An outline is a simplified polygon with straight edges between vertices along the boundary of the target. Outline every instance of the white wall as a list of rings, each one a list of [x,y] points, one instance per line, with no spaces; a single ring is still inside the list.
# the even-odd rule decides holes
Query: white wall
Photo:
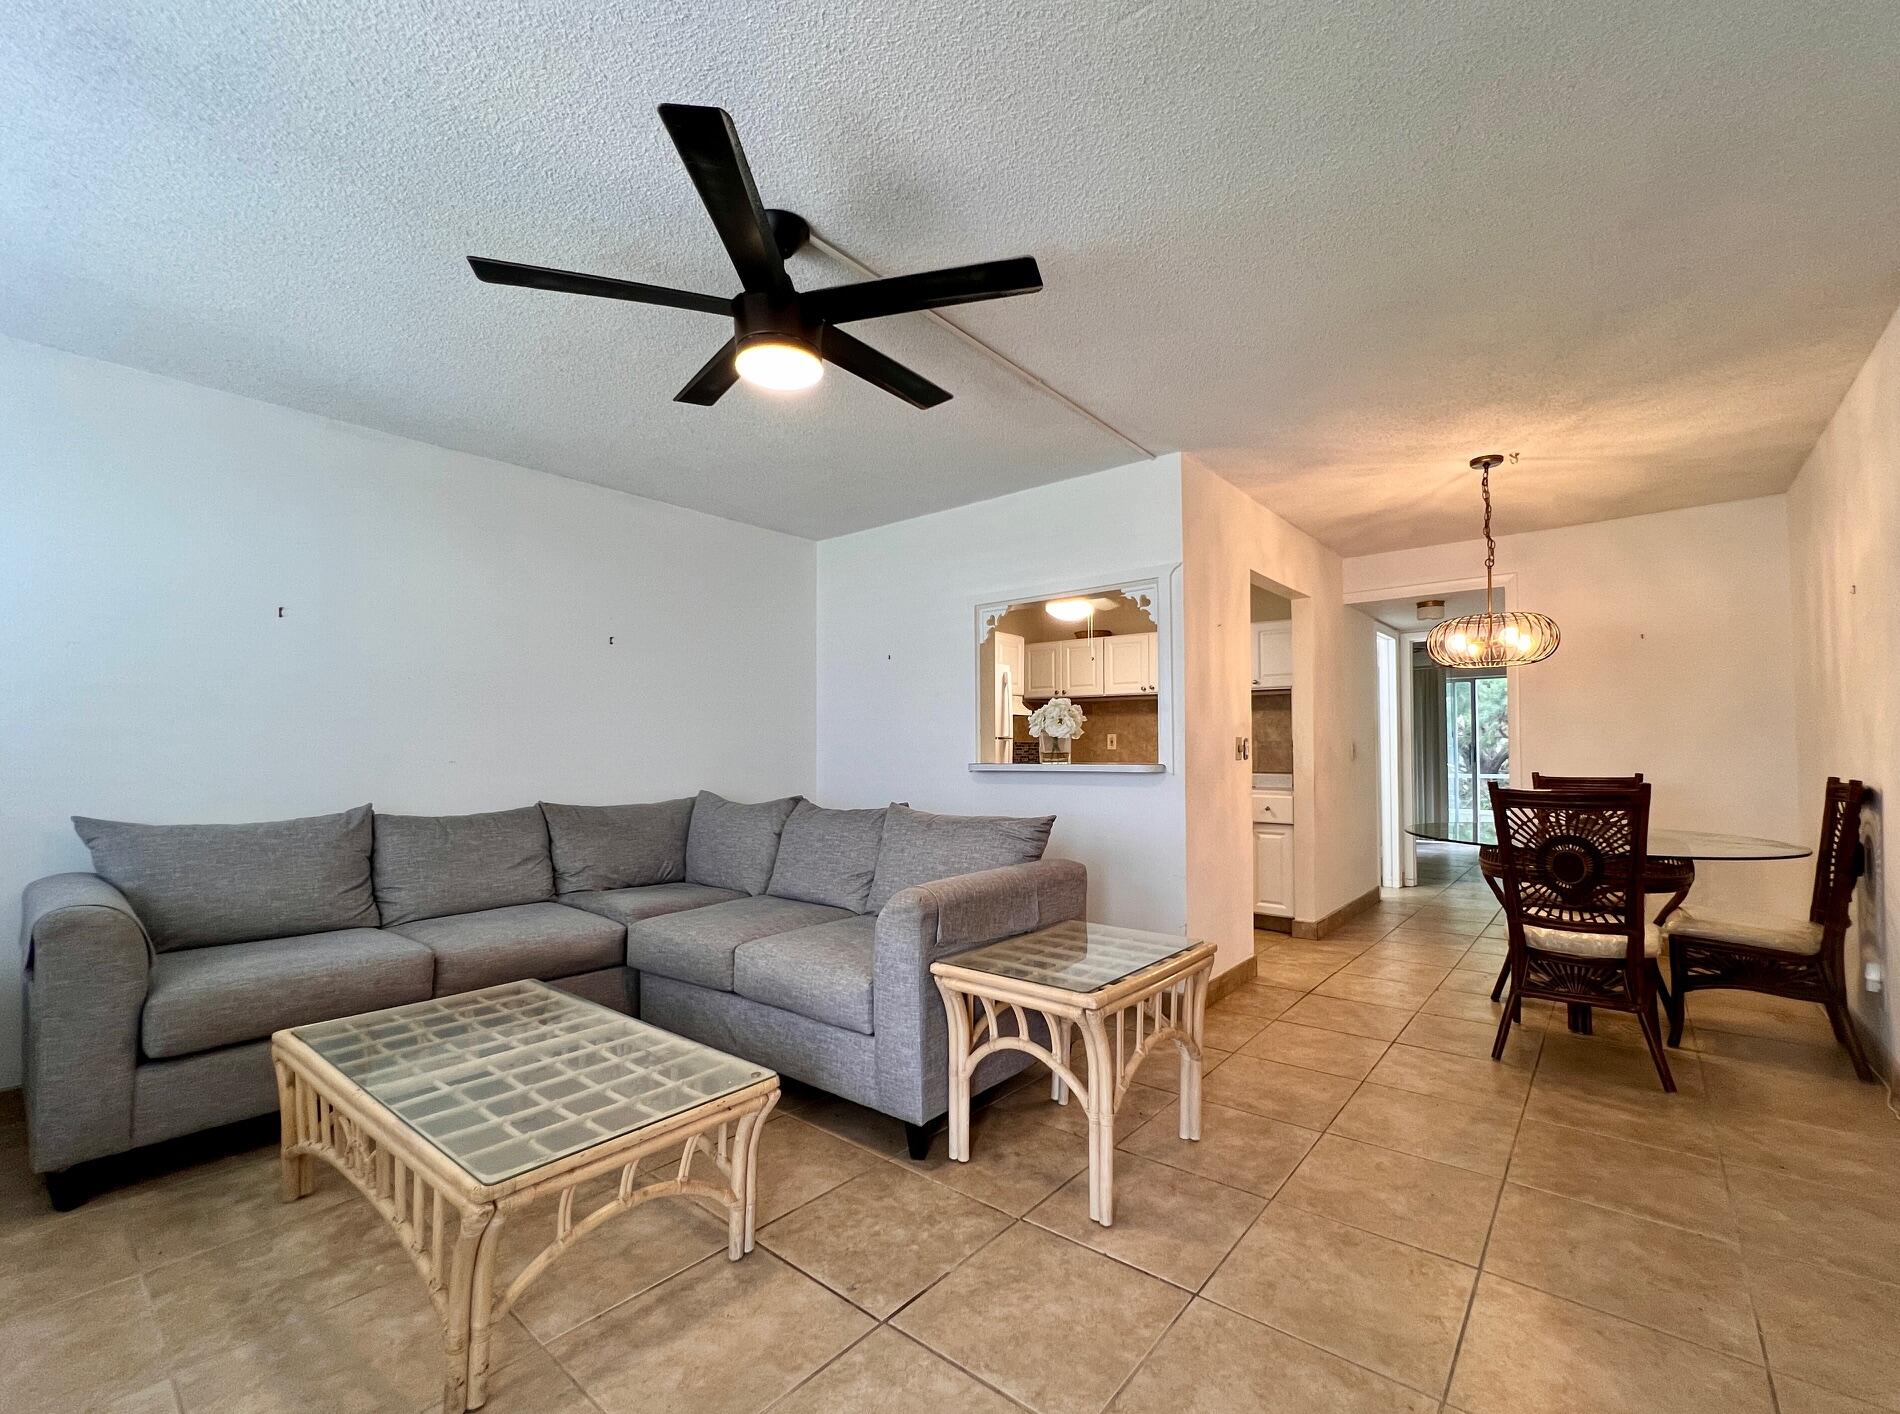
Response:
[[[1176,749],[1174,770],[1155,775],[974,773],[975,605],[1023,591],[1097,585],[1181,560],[1180,459],[1165,457],[819,543],[818,550],[818,796],[828,805],[862,808],[900,800],[930,811],[1058,816],[1049,855],[1082,861],[1089,869],[1089,915],[1097,921],[1180,933],[1187,916],[1182,846],[1183,794]]]
[[[1252,957],[1253,852],[1250,801],[1252,764],[1235,758],[1235,737],[1251,737],[1251,575],[1260,575],[1293,596],[1295,788],[1295,913],[1298,920],[1318,921],[1379,886],[1375,629],[1368,618],[1342,603],[1342,566],[1339,557],[1188,456],[1182,469],[1186,751],[1186,827],[1189,933],[1220,944],[1219,971]]]
[[[1521,739],[1514,743],[1514,768],[1564,774],[1618,774],[1640,771],[1653,783],[1652,824],[1799,840],[1811,844],[1818,813],[1796,808],[1793,641],[1789,604],[1788,518],[1785,497],[1771,497],[1498,538],[1497,571],[1514,576],[1508,606],[1547,613],[1557,620],[1563,639],[1554,657],[1514,673]],[[1482,575],[1483,543],[1477,541],[1349,559],[1344,566],[1346,592],[1400,590]],[[1699,865],[1695,899],[1706,905],[1804,911],[1812,862]]]
[[[750,799],[811,790],[814,779],[814,546],[807,541],[15,341],[0,340],[0,913],[0,931],[14,935],[21,887],[43,873],[89,866],[66,817],[75,813],[153,821],[265,820],[371,802],[393,811],[456,812],[515,806],[541,799],[593,802],[648,800],[709,788]],[[18,1083],[17,954],[0,949],[0,1086]]]
[[[1793,602],[1800,817],[1811,831],[1818,826],[1824,782],[1829,775],[1861,779],[1877,792],[1890,791],[1900,782],[1900,365],[1900,320],[1898,314],[1870,356],[1788,493],[1790,543],[1795,569]],[[1847,952],[1850,995],[1857,1013],[1891,1061],[1900,1035],[1900,999],[1895,996],[1891,946],[1900,936],[1900,906],[1891,851],[1882,838],[1883,801],[1875,799],[1870,868],[1855,904],[1856,931]],[[1887,976],[1885,997],[1865,993],[1858,958],[1883,960]]]

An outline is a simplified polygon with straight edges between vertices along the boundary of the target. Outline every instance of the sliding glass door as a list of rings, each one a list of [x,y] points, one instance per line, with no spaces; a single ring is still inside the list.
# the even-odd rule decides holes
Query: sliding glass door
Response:
[[[1509,752],[1507,679],[1502,669],[1494,673],[1448,676],[1444,684],[1445,702],[1447,797],[1450,818],[1475,826],[1490,817],[1489,784],[1494,781],[1509,784]]]

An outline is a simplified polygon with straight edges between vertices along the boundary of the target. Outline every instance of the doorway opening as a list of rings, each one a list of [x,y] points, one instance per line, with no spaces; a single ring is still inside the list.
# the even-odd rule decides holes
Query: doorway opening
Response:
[[[1419,823],[1452,822],[1472,826],[1489,818],[1491,783],[1510,784],[1517,721],[1508,669],[1449,669],[1431,660],[1424,643],[1438,620],[1482,609],[1482,589],[1421,586],[1388,598],[1385,594],[1349,595],[1349,602],[1373,618],[1379,629],[1380,801],[1382,882],[1385,887],[1421,885],[1418,847],[1408,830]],[[1495,595],[1501,609],[1506,590]]]

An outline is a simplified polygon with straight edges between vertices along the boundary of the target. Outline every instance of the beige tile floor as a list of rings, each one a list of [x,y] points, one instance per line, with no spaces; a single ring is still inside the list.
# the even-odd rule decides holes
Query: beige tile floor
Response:
[[[972,1164],[908,1163],[895,1124],[799,1089],[763,1141],[759,1251],[736,1266],[723,1258],[723,1224],[691,1205],[651,1204],[590,1238],[511,1316],[500,1336],[493,1414],[941,1409],[1092,1414],[1099,1410],[1711,1411],[1831,1414],[1900,1407],[1900,1127],[1879,1088],[1856,1085],[1817,1012],[1744,996],[1693,996],[1674,1098],[1660,1092],[1633,1027],[1604,1015],[1594,1038],[1571,1037],[1553,1008],[1531,1008],[1502,1065],[1488,1059],[1495,1010],[1486,996],[1502,945],[1488,892],[1449,851],[1426,860],[1427,879],[1320,943],[1260,934],[1262,978],[1211,1011],[1204,1141],[1175,1138],[1171,1064],[1156,1064],[1123,1110],[1115,1227],[1089,1223],[1080,1118],[1033,1077],[978,1115]],[[394,1241],[332,1174],[301,1204],[276,1202],[272,1153],[260,1149],[144,1181],[59,1217],[26,1173],[18,1127],[0,1125],[0,1384],[9,1411],[425,1411],[437,1382],[433,1312]]]

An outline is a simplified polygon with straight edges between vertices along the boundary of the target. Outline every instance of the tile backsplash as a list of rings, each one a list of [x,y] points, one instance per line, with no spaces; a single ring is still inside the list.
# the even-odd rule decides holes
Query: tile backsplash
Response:
[[[1077,763],[1108,764],[1145,764],[1159,761],[1157,700],[1150,698],[1086,698],[1079,700],[1087,718],[1084,735],[1073,742],[1070,759]],[[1017,741],[1030,741],[1025,718],[1016,718]],[[1106,740],[1111,733],[1116,737],[1116,749],[1109,751]],[[1041,704],[1042,698],[1025,699],[1032,707]]]
[[[1291,715],[1291,693],[1287,691],[1253,693],[1252,702],[1253,771],[1257,773],[1290,773],[1293,769],[1293,753]]]

